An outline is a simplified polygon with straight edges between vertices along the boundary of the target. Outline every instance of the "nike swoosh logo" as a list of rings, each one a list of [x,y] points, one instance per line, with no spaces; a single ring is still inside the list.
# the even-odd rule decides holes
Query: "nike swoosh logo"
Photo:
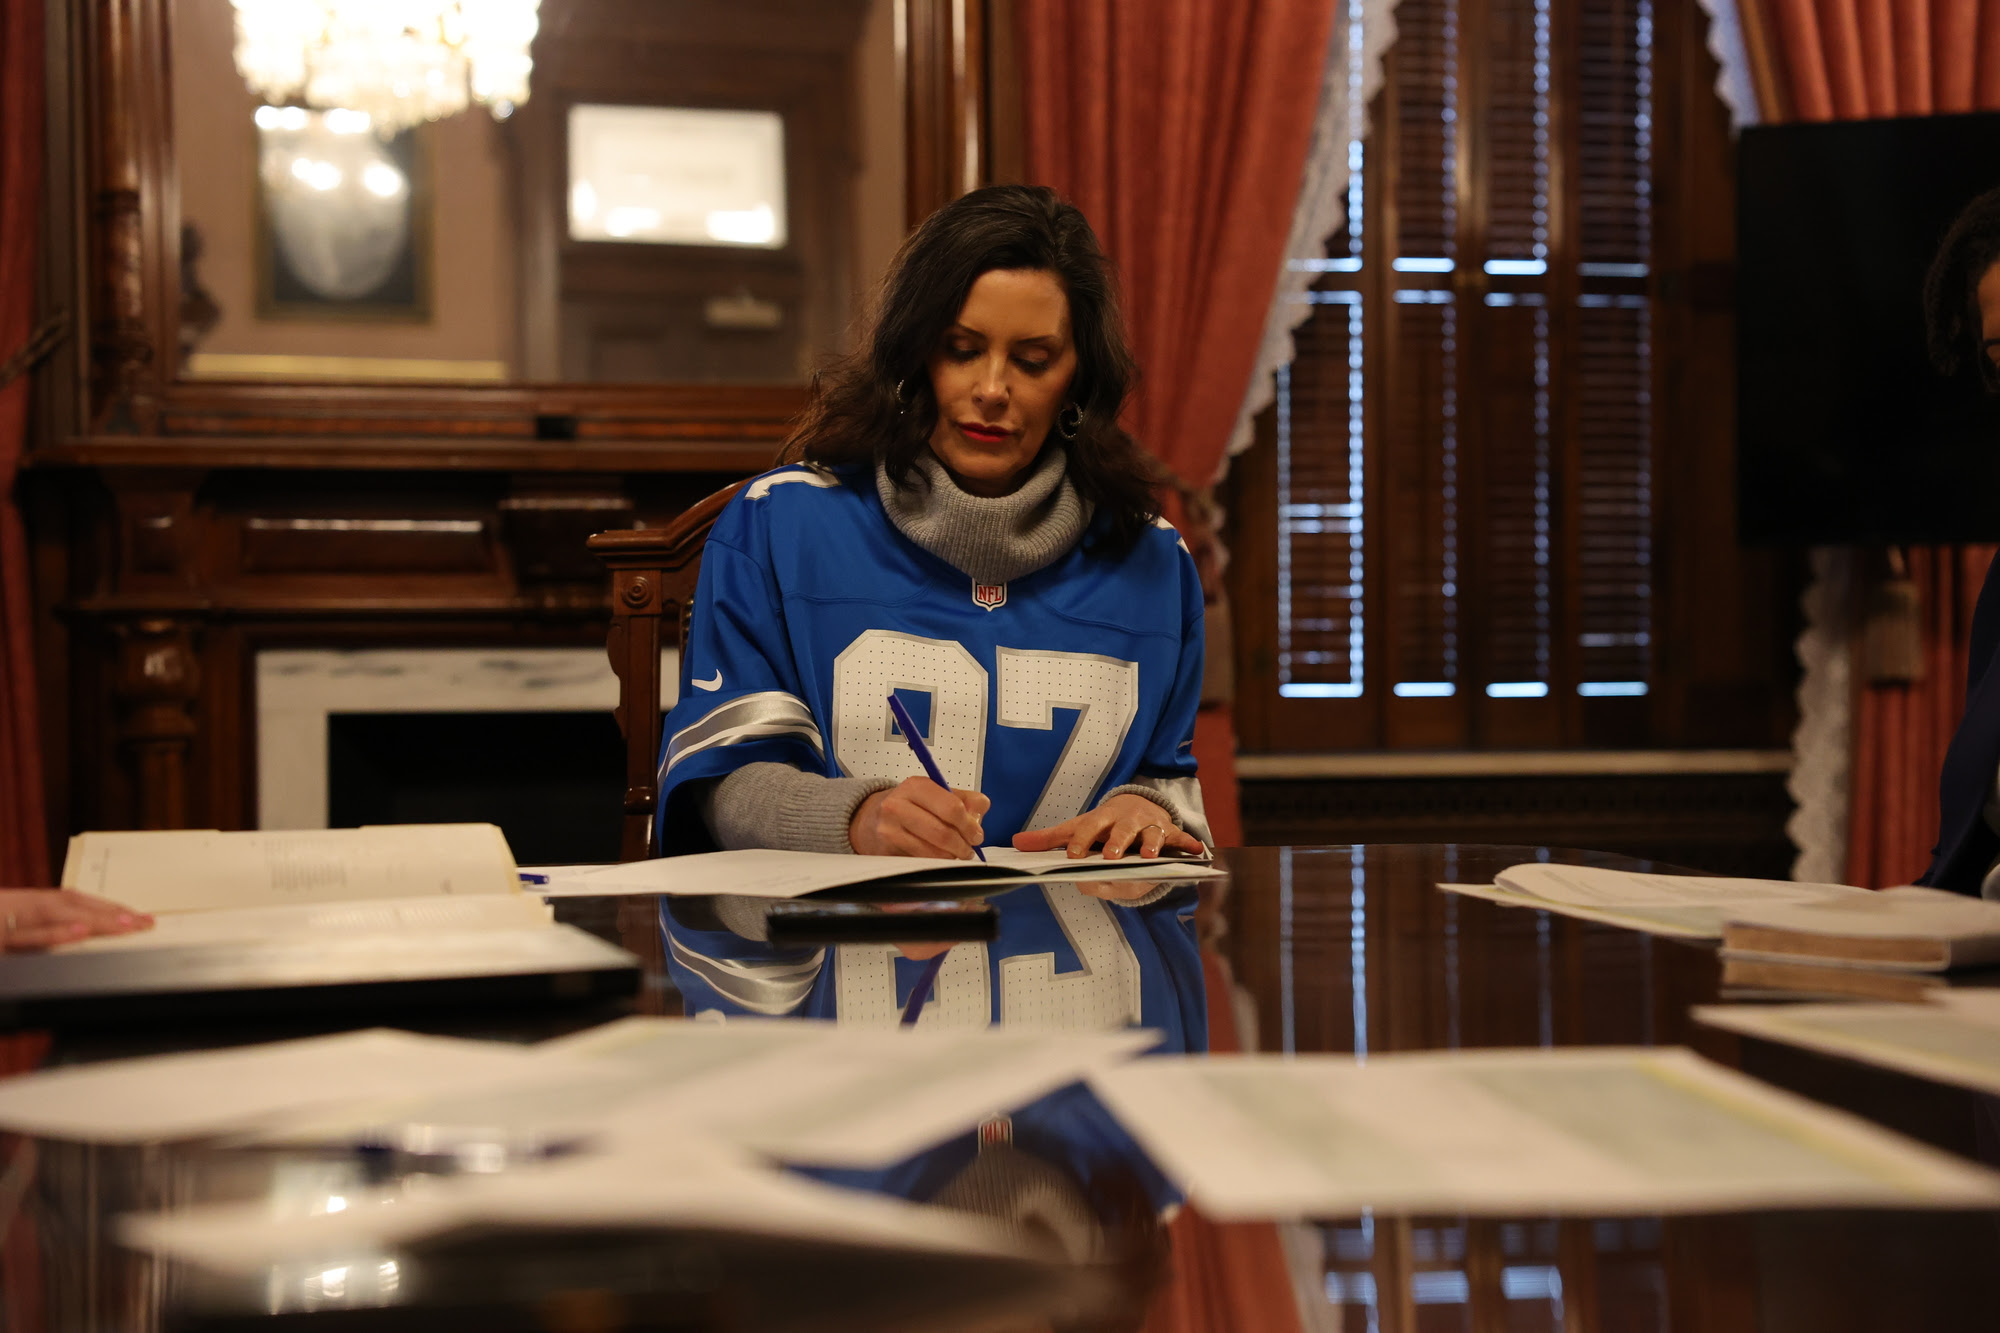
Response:
[[[695,680],[691,682],[695,688],[710,692],[720,690],[723,680],[723,675],[719,669],[711,680]]]

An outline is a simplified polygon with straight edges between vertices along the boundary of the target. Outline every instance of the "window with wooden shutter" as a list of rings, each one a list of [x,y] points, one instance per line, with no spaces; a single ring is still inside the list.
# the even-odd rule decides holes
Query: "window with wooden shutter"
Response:
[[[1655,3],[1675,7],[1673,115],[1700,80],[1696,0],[1402,0],[1368,141],[1350,144],[1349,225],[1322,256],[1293,259],[1315,274],[1311,314],[1260,431],[1271,444],[1244,457],[1234,484],[1239,602],[1239,711],[1246,748],[1516,748],[1673,743],[1702,729],[1684,717],[1685,688],[1663,705],[1662,683],[1682,666],[1661,656],[1659,388],[1662,377],[1656,140],[1661,107]],[[1715,138],[1700,169],[1726,174],[1727,139]],[[1728,439],[1690,442],[1727,457]],[[1688,520],[1711,541],[1716,519]]]

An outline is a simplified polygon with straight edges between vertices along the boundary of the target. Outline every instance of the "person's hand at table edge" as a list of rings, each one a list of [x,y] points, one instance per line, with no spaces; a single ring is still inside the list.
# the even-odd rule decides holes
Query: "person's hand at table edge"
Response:
[[[0,889],[0,953],[36,951],[100,935],[120,935],[152,927],[154,918],[106,900],[71,890],[27,889]]]
[[[1178,828],[1170,814],[1158,804],[1130,792],[1111,797],[1092,810],[1051,827],[1016,834],[1011,842],[1018,851],[1043,851],[1066,845],[1070,858],[1084,858],[1101,842],[1103,859],[1119,860],[1130,850],[1144,856],[1157,856],[1168,850],[1201,856],[1207,850],[1200,840]]]
[[[857,854],[972,859],[984,836],[980,818],[990,807],[991,801],[981,793],[941,787],[925,776],[914,776],[891,788],[870,794],[857,808],[849,826],[849,842]]]

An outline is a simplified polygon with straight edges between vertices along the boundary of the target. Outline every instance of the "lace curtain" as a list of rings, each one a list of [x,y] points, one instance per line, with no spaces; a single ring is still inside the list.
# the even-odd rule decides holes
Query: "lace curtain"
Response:
[[[1396,37],[1394,10],[1398,0],[1346,0],[1338,6],[1308,157],[1281,268],[1251,376],[1228,447],[1229,457],[1241,452],[1252,443],[1255,416],[1274,402],[1276,370],[1295,359],[1293,332],[1313,311],[1303,298],[1316,275],[1297,261],[1324,257],[1327,243],[1345,222],[1345,201],[1350,179],[1351,147],[1368,136],[1368,107],[1383,80],[1383,55]]]

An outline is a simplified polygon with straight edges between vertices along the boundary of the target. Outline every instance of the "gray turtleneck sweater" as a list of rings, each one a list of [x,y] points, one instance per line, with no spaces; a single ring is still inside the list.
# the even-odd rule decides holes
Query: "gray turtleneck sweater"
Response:
[[[1043,449],[1021,486],[1006,496],[989,499],[964,492],[928,450],[919,456],[912,485],[899,491],[878,464],[876,489],[891,522],[913,543],[983,583],[1005,583],[1043,569],[1073,548],[1089,526],[1094,509],[1067,478],[1065,450],[1053,439]],[[774,762],[752,763],[713,783],[697,797],[704,823],[723,849],[764,848],[850,854],[849,830],[854,814],[869,794],[898,785],[891,779],[828,778]],[[1142,778],[1105,794],[1136,793],[1162,806],[1181,828],[1207,843],[1211,840],[1204,813],[1169,798],[1159,786]]]

